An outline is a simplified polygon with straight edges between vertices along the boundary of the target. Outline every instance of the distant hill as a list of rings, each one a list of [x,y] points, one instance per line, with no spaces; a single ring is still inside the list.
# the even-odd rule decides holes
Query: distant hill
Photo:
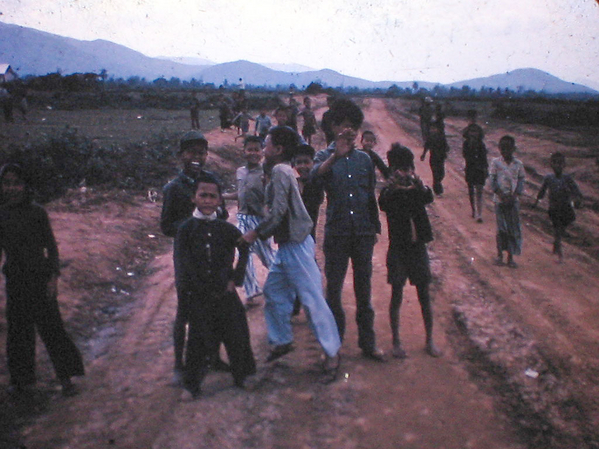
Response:
[[[243,60],[218,64],[201,58],[177,57],[151,58],[121,45],[102,40],[84,41],[60,36],[25,27],[0,22],[0,63],[8,63],[20,76],[31,75],[43,75],[57,71],[65,75],[73,73],[107,71],[109,77],[122,78],[137,76],[150,81],[162,77],[169,79],[175,77],[184,80],[196,79],[219,86],[226,82],[232,85],[238,84],[240,77],[246,85],[265,86],[283,86],[292,84],[301,89],[316,81],[326,87],[338,87],[366,89],[378,88],[386,89],[393,85],[403,88],[412,88],[414,81],[387,81],[375,82],[355,77],[346,76],[329,69],[315,70],[296,64],[258,64]],[[599,94],[589,87],[563,81],[545,72],[534,69],[521,69],[503,74],[452,83],[446,87],[462,88],[465,84],[477,90],[482,87],[508,89],[513,91],[528,90],[543,91],[547,93],[586,94]],[[421,88],[431,89],[440,83],[416,81]]]
[[[263,63],[260,64],[271,69],[279,71],[288,72],[303,72],[314,71],[315,69],[305,66],[298,64],[271,63]]]
[[[29,75],[42,75],[59,71],[64,75],[73,73],[90,72],[98,73],[104,68],[110,76],[126,78],[138,76],[152,80],[162,76],[167,78],[176,77],[187,79],[198,76],[202,68],[149,57],[123,46],[102,40],[82,41],[15,25],[0,23],[0,61],[6,61],[20,76]]]
[[[460,88],[463,86],[468,86],[472,89],[479,90],[483,87],[497,89],[509,89],[515,92],[532,90],[538,92],[544,92],[550,94],[597,94],[597,91],[585,86],[578,84],[566,82],[546,72],[532,68],[524,68],[511,71],[504,74],[499,74],[487,77],[472,79],[450,84],[448,87],[453,87]]]

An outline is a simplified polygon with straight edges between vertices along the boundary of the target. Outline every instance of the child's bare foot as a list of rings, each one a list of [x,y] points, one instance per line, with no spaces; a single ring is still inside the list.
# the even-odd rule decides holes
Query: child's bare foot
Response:
[[[407,358],[407,354],[403,349],[399,343],[393,345],[392,354],[394,358],[403,359]]]
[[[427,343],[425,351],[432,357],[437,358],[442,357],[443,353],[440,349],[439,350],[433,342]]]

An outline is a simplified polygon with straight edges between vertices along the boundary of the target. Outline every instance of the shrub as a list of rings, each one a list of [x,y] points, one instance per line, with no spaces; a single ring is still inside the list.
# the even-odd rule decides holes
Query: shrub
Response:
[[[158,134],[148,142],[132,143],[124,147],[114,144],[107,146],[101,146],[87,137],[79,135],[76,129],[67,127],[51,135],[45,135],[35,143],[23,148],[13,146],[2,158],[2,162],[17,162],[30,174],[33,186],[37,194],[38,201],[45,202],[61,196],[69,189],[84,185],[89,186],[138,190],[142,191],[162,184],[172,171],[173,147],[177,145],[176,136],[170,136],[165,132]]]

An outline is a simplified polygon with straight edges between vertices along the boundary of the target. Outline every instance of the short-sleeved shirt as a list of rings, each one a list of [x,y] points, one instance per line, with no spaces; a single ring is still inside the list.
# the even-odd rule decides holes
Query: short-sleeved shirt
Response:
[[[247,166],[239,167],[236,172],[238,199],[238,213],[249,215],[263,216],[264,198],[264,173],[263,168],[260,164],[258,167],[250,169]]]
[[[489,172],[493,182],[493,189],[499,189],[505,194],[521,193],[517,190],[522,184],[525,177],[525,172],[523,163],[518,159],[514,158],[510,163],[506,163],[503,157],[493,158],[491,163]],[[496,204],[501,203],[501,199],[496,192],[493,199]]]

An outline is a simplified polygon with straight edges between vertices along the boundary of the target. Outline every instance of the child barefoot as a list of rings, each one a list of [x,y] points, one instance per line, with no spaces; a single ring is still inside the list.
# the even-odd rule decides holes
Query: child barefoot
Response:
[[[380,208],[387,214],[389,237],[389,247],[387,257],[388,281],[392,286],[392,295],[389,309],[393,346],[393,357],[403,358],[407,356],[401,345],[399,335],[399,312],[403,295],[403,288],[407,279],[416,287],[426,332],[426,352],[433,357],[440,357],[442,354],[433,341],[433,315],[429,290],[431,275],[426,244],[433,239],[431,227],[425,206],[433,201],[433,193],[414,173],[414,157],[412,152],[398,143],[394,143],[387,155],[392,174],[388,184],[381,192],[379,199]]]
[[[511,136],[506,135],[501,138],[499,144],[501,157],[493,159],[490,167],[491,185],[494,195],[497,229],[496,241],[497,245],[497,254],[496,265],[503,265],[503,251],[507,252],[508,256],[507,261],[508,267],[518,268],[512,256],[521,254],[522,238],[519,211],[519,197],[523,192],[525,172],[522,162],[513,156],[516,149],[515,144],[515,139]]]
[[[539,201],[544,197],[547,190],[549,190],[549,208],[548,212],[553,226],[555,239],[554,238],[553,253],[557,255],[560,263],[564,262],[561,242],[564,235],[566,227],[572,223],[575,219],[575,214],[572,202],[578,207],[582,198],[582,194],[572,176],[562,173],[566,165],[565,156],[561,153],[557,152],[551,155],[550,164],[555,174],[546,175],[533,207],[536,207]]]
[[[476,124],[470,124],[463,132],[464,139],[463,146],[463,155],[465,162],[465,176],[468,187],[469,198],[472,211],[472,216],[478,223],[482,222],[482,213],[483,191],[488,172],[487,150],[483,141],[484,133],[481,127]]]

